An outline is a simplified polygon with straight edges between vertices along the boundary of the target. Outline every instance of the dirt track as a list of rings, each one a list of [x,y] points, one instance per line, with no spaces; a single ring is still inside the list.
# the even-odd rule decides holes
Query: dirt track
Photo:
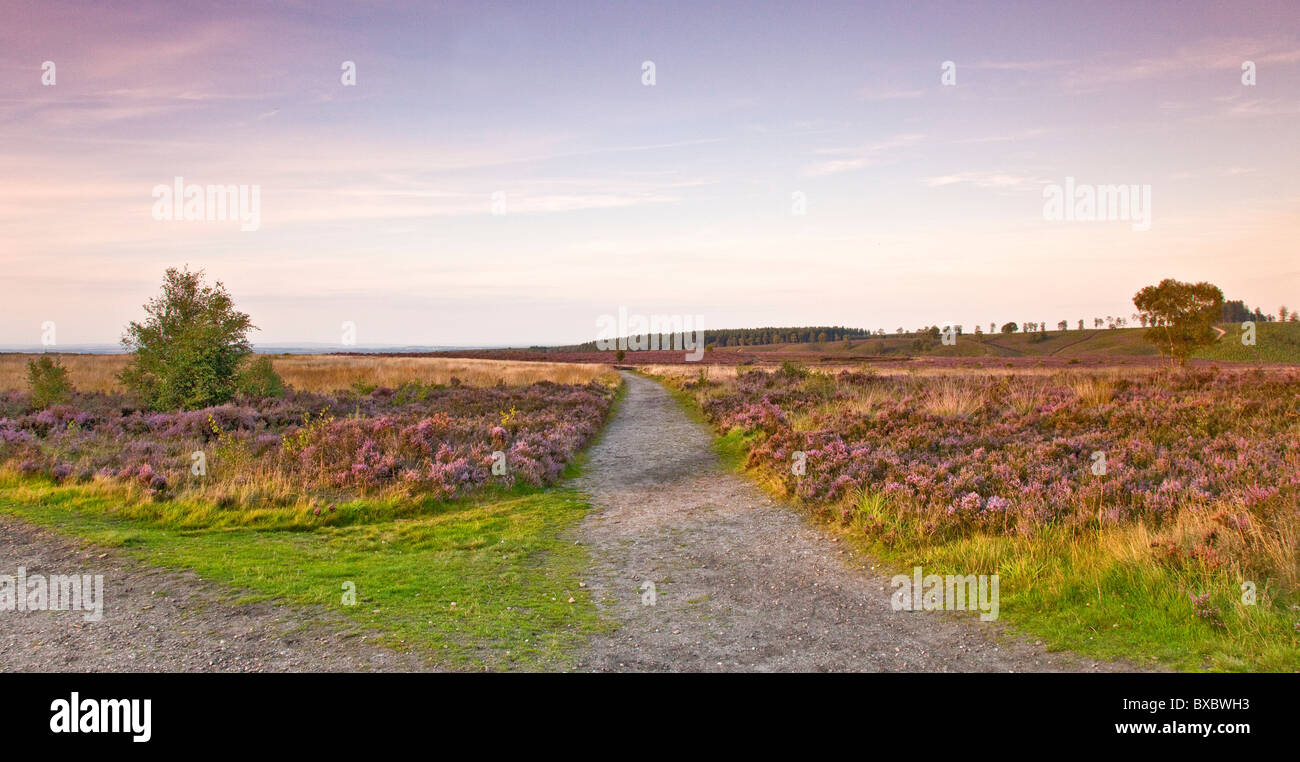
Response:
[[[581,538],[594,556],[595,566],[588,583],[605,614],[622,623],[614,635],[597,640],[581,661],[581,670],[600,671],[1117,671],[1127,667],[1049,653],[967,613],[892,611],[889,579],[869,570],[870,560],[856,557],[791,509],[774,504],[753,483],[720,468],[706,427],[689,419],[676,400],[656,382],[624,373],[629,390],[577,484],[592,496],[594,509],[581,525]],[[655,584],[655,605],[641,601],[646,581]]]

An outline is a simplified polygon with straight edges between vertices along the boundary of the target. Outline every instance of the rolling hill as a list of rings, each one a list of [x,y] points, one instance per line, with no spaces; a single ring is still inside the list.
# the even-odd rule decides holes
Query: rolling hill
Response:
[[[1155,358],[1160,356],[1156,348],[1144,340],[1142,327],[1119,329],[1093,329],[988,335],[962,334],[952,346],[917,338],[916,334],[908,334],[830,342],[816,342],[715,348],[714,354],[738,353],[773,360],[800,358],[816,355],[824,359],[854,359],[919,357],[1014,358],[1018,357],[1097,358]],[[1259,363],[1300,363],[1300,323],[1258,323],[1255,346],[1242,345],[1239,325],[1227,324],[1221,326],[1227,333],[1219,342],[1194,354],[1195,358],[1222,362]]]

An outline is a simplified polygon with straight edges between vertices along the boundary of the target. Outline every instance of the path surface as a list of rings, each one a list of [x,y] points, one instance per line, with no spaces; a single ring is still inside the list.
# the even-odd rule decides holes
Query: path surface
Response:
[[[579,533],[596,561],[587,583],[603,612],[621,624],[613,634],[595,640],[578,668],[595,671],[1116,671],[1127,667],[1047,652],[969,614],[892,611],[889,579],[869,569],[870,560],[856,556],[794,511],[767,498],[755,484],[720,468],[707,427],[689,419],[676,400],[656,382],[624,373],[629,390],[575,485],[592,495],[594,510],[584,519]],[[655,605],[643,604],[643,583],[654,583]]]
[[[374,645],[368,639],[373,638],[338,616],[267,603],[234,604],[227,592],[202,582],[196,575],[141,565],[115,551],[82,544],[0,514],[0,575],[16,575],[20,565],[30,575],[103,575],[105,604],[102,621],[85,622],[84,612],[0,611],[0,672],[154,672],[414,671],[426,668],[418,658]]]

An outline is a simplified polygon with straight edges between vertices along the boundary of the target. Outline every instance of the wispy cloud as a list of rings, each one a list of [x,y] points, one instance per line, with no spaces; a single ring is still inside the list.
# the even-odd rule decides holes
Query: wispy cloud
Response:
[[[1036,71],[1063,67],[1076,63],[1069,59],[1046,59],[1044,60],[1027,60],[981,61],[969,64],[963,64],[964,67],[980,70],[1007,71]]]
[[[1216,114],[1221,117],[1238,119],[1257,118],[1269,118],[1289,116],[1300,113],[1300,101],[1293,98],[1252,98],[1241,96],[1231,96],[1220,100],[1221,108]]]
[[[1048,181],[1035,177],[995,172],[962,172],[953,174],[927,178],[923,180],[924,184],[930,187],[941,187],[962,184],[967,184],[982,188],[1014,188],[1026,186],[1037,186]]]
[[[1002,134],[961,139],[952,142],[959,144],[975,144],[986,143],[1017,142],[1039,137],[1048,133],[1048,129],[1040,128],[1021,130]]]
[[[824,176],[863,169],[879,162],[893,152],[900,151],[922,142],[926,136],[918,133],[900,134],[878,142],[860,146],[817,149],[816,154],[832,157],[805,167],[804,174],[810,176]]]
[[[867,101],[907,100],[920,98],[926,93],[922,89],[890,89],[864,88],[857,93],[860,99]]]
[[[1206,38],[1193,44],[1182,46],[1169,53],[1134,58],[1131,54],[1114,52],[1102,55],[1093,60],[1080,63],[1062,79],[1064,86],[1074,91],[1090,90],[1120,84],[1146,80],[1196,75],[1210,71],[1222,71],[1229,74],[1239,73],[1243,62],[1249,60],[1259,65],[1295,63],[1300,60],[1300,46],[1294,41],[1265,40],[1236,37],[1232,38]]]

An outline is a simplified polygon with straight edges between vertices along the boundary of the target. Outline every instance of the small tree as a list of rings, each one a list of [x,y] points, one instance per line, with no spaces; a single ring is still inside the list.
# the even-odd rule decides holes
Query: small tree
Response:
[[[1004,324],[1001,328],[1001,332],[1005,334],[1010,334],[1015,332],[1019,329],[1015,322],[1009,322]]]
[[[1175,361],[1186,366],[1187,359],[1196,347],[1213,343],[1217,337],[1212,327],[1222,314],[1224,296],[1219,288],[1207,282],[1193,284],[1165,278],[1156,286],[1143,287],[1135,296],[1133,301],[1140,314],[1145,316],[1149,326],[1143,337],[1159,348],[1162,354],[1168,354],[1172,367]]]
[[[27,378],[32,405],[43,410],[51,405],[68,401],[75,391],[69,379],[67,369],[48,355],[43,355],[37,359],[28,361]]]
[[[195,272],[170,268],[166,271],[161,295],[143,306],[148,316],[143,323],[130,322],[121,343],[135,355],[120,377],[123,384],[151,408],[161,410],[182,408],[191,409],[220,404],[231,399],[237,390],[240,364],[252,351],[246,334],[255,328],[248,315],[234,309],[233,301],[221,282],[209,287],[204,283],[202,270]]]
[[[245,365],[239,376],[237,383],[237,390],[241,395],[258,398],[273,397],[283,397],[285,391],[282,379],[275,371],[271,358],[265,355],[259,355]]]

